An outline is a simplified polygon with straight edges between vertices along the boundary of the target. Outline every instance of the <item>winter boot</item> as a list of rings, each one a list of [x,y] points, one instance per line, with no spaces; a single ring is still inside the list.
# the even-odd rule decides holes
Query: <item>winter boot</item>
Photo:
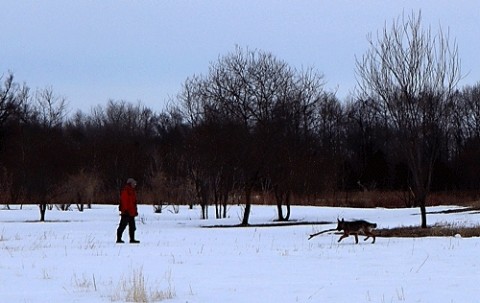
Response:
[[[137,240],[135,238],[135,227],[130,226],[129,235],[130,239],[130,243],[135,244],[137,244],[141,242]]]
[[[117,230],[117,238],[116,243],[124,243],[123,239],[122,241],[122,236],[123,232],[120,228],[118,229]]]

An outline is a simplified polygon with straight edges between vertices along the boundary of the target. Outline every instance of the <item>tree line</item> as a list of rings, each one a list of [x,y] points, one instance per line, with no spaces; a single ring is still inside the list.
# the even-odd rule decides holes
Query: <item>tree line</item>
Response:
[[[32,92],[26,84],[18,84],[11,73],[2,76],[0,90],[0,198],[2,204],[39,204],[43,220],[47,205],[81,205],[93,203],[117,203],[120,187],[129,176],[139,180],[139,198],[142,203],[157,205],[190,203],[201,205],[203,218],[208,216],[208,205],[215,205],[215,217],[225,217],[228,204],[241,203],[246,206],[241,224],[247,224],[256,192],[268,193],[276,202],[279,220],[289,220],[291,204],[301,201],[316,205],[323,203],[317,198],[326,192],[347,192],[365,188],[389,191],[403,191],[412,196],[412,206],[419,206],[424,214],[426,196],[431,191],[458,191],[477,190],[480,182],[480,85],[457,87],[460,76],[457,48],[441,35],[432,37],[430,32],[421,30],[420,16],[413,16],[400,20],[370,41],[371,49],[361,58],[356,58],[359,92],[345,100],[339,100],[334,93],[325,89],[325,77],[312,68],[298,70],[268,52],[239,48],[211,63],[207,73],[186,78],[176,99],[159,113],[139,103],[111,100],[104,106],[96,106],[88,113],[67,114],[66,98],[58,97],[50,87]]]

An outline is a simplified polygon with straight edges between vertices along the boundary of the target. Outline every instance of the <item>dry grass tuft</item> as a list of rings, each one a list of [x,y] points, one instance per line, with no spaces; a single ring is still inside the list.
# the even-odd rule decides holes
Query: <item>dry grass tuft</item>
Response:
[[[464,227],[463,226],[447,225],[443,226],[437,225],[427,228],[416,227],[414,226],[393,228],[389,229],[377,229],[375,232],[378,237],[454,237],[458,235],[462,237],[480,237],[480,226]]]
[[[152,290],[147,288],[146,280],[142,269],[138,270],[134,270],[130,278],[131,279],[122,279],[119,284],[117,289],[114,294],[111,298],[112,301],[135,302],[156,302],[171,299],[175,297],[176,295],[175,291],[171,283],[171,273],[167,272],[166,276],[168,284],[168,288],[163,291],[155,290],[157,289]]]

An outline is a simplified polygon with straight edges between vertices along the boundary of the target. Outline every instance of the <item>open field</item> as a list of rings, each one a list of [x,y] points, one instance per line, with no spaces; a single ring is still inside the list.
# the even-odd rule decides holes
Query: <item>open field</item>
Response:
[[[476,229],[480,224],[480,214],[475,210],[465,210],[455,206],[443,206],[429,207],[428,223],[439,227],[459,228],[453,236],[410,238],[391,234],[378,237],[375,244],[361,241],[355,246],[353,236],[337,244],[338,235],[334,233],[321,235],[308,241],[309,235],[320,230],[334,228],[337,218],[369,220],[378,224],[379,234],[400,227],[404,230],[419,225],[418,209],[375,209],[294,206],[292,210],[292,219],[296,222],[333,222],[329,224],[295,225],[272,227],[223,228],[201,228],[205,226],[238,224],[242,216],[242,207],[232,206],[228,211],[229,218],[221,220],[200,220],[200,208],[191,210],[182,206],[177,214],[168,210],[156,215],[151,206],[141,206],[137,223],[140,245],[114,244],[118,216],[116,207],[101,205],[82,213],[75,211],[62,212],[57,210],[47,211],[46,223],[38,223],[38,207],[32,206],[0,211],[0,291],[3,302],[217,302],[473,302],[478,296],[476,287],[480,269],[479,251],[480,237],[462,237],[463,228]],[[276,209],[272,206],[252,206],[251,224],[273,223],[276,217]]]

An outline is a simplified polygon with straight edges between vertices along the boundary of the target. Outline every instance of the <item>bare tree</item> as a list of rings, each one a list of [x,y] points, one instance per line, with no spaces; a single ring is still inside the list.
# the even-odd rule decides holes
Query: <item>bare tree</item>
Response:
[[[464,87],[458,94],[455,99],[455,110],[451,118],[451,132],[450,130],[451,142],[456,143],[451,147],[455,160],[454,164],[457,176],[456,180],[466,189],[470,190],[479,188],[480,178],[479,174],[480,166],[480,155],[479,151],[480,145],[480,83],[475,84],[477,85]]]
[[[6,76],[0,75],[0,168],[0,189],[2,198],[0,204],[7,204],[20,202],[23,192],[19,185],[15,180],[22,172],[17,162],[12,160],[18,153],[15,142],[18,142],[21,127],[19,126],[24,117],[24,109],[30,98],[29,89],[26,85],[20,85],[14,81],[14,77],[12,73],[8,73]]]
[[[67,112],[67,105],[66,98],[56,95],[51,87],[46,88],[37,91],[35,101],[36,101],[35,108],[37,118],[40,124],[45,128],[49,128],[62,126],[65,120]]]
[[[14,82],[14,77],[12,73],[10,73],[5,77],[0,75],[0,81],[3,80],[3,84],[0,84],[0,127],[2,127],[9,118],[14,115],[20,112],[22,108],[29,99],[29,89],[26,85],[20,86],[18,83]]]
[[[438,156],[440,143],[438,138],[451,106],[451,98],[458,83],[461,78],[457,44],[449,40],[449,35],[440,29],[437,34],[433,34],[430,28],[424,29],[421,24],[421,11],[417,14],[413,13],[409,16],[403,15],[394,21],[391,28],[385,27],[383,31],[377,34],[376,41],[370,35],[368,39],[370,48],[362,58],[356,60],[356,70],[360,98],[375,100],[372,104],[378,112],[384,113],[389,126],[398,138],[399,146],[407,161],[412,177],[412,188],[416,205],[420,207],[422,227],[427,228],[425,203],[430,189],[434,164]]]
[[[23,168],[22,177],[22,181],[25,188],[25,192],[28,198],[37,200],[40,212],[40,221],[45,221],[45,214],[51,199],[54,197],[55,193],[54,189],[56,185],[62,178],[65,171],[63,164],[70,160],[66,155],[66,146],[63,139],[62,128],[65,121],[66,110],[65,99],[56,95],[50,87],[42,90],[38,90],[31,102],[25,102],[23,109],[23,123],[21,127],[21,131],[20,156],[18,160],[19,166]]]

